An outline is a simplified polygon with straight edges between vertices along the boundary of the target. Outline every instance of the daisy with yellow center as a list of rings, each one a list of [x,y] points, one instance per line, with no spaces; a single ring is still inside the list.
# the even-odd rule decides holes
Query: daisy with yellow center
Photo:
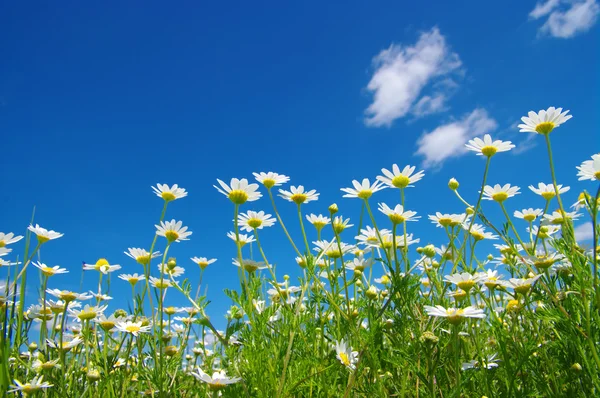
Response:
[[[413,173],[417,167],[408,165],[401,170],[400,169],[397,164],[393,164],[391,171],[386,169],[381,169],[383,176],[378,176],[377,179],[391,188],[396,188],[403,189],[408,187],[412,187],[411,183],[412,184],[422,179],[424,175],[424,171],[418,171],[417,173]]]
[[[583,161],[581,165],[576,167],[578,171],[577,175],[580,181],[585,180],[596,181],[600,181],[600,153],[592,155],[592,160]]]
[[[304,186],[301,185],[297,187],[295,186],[290,186],[290,192],[279,188],[279,196],[288,201],[293,202],[299,205],[313,201],[317,201],[320,194],[316,192],[316,190],[305,191]]]
[[[473,275],[469,273],[465,272],[464,273],[460,273],[447,276],[444,278],[446,281],[456,285],[459,288],[466,292],[468,292],[473,288],[477,282],[481,280],[481,276],[477,275]]]
[[[379,203],[378,207],[379,211],[386,215],[394,225],[401,224],[408,221],[417,221],[420,217],[415,215],[418,213],[412,211],[404,210],[403,206],[399,204],[392,209],[387,204],[383,203]]]
[[[353,371],[356,369],[356,365],[358,361],[358,352],[352,350],[352,347],[348,345],[344,339],[335,342],[336,358],[347,368],[351,371]]]
[[[546,135],[553,131],[553,129],[558,127],[573,117],[571,115],[567,115],[569,110],[562,112],[562,108],[551,107],[546,110],[541,110],[537,113],[533,111],[529,112],[527,117],[521,117],[523,124],[518,125],[520,132],[531,132]]]
[[[289,182],[290,178],[287,176],[272,172],[263,172],[259,173],[253,173],[254,177],[258,182],[263,184],[268,190],[275,186],[280,186],[285,183]]]
[[[331,222],[331,218],[321,215],[310,214],[305,216],[309,223],[310,223],[319,231]]]
[[[182,221],[177,221],[173,219],[173,220],[167,222],[161,221],[160,225],[154,225],[157,229],[156,233],[158,236],[162,236],[166,238],[169,243],[175,242],[179,242],[185,240],[189,240],[188,238],[192,233],[191,231],[187,231],[188,227],[183,227]]]
[[[39,244],[43,244],[51,240],[57,239],[65,235],[52,230],[48,230],[39,226],[37,223],[36,226],[29,225],[28,230],[34,233],[36,236]]]
[[[117,323],[115,327],[118,331],[131,334],[137,337],[139,333],[149,333],[151,329],[151,326],[143,326],[141,321],[139,322],[126,321]]]
[[[165,200],[165,202],[168,202],[188,196],[185,189],[181,188],[175,183],[171,188],[166,184],[157,184],[157,186],[152,188],[155,194]]]
[[[536,209],[531,208],[527,209],[523,209],[522,211],[515,211],[513,215],[517,218],[522,219],[530,223],[534,221],[540,216],[544,213],[543,212],[542,209]]]
[[[241,248],[242,247],[249,243],[256,242],[256,240],[253,236],[246,234],[238,234],[236,237],[236,233],[232,231],[231,231],[227,233],[227,237],[228,237],[239,244]]]
[[[352,180],[353,188],[341,188],[341,192],[342,191],[346,193],[343,197],[350,198],[354,198],[367,199],[371,197],[373,193],[386,188],[380,181],[376,181],[371,185],[368,178],[363,178],[362,183],[356,180]]]
[[[345,219],[341,216],[337,216],[333,219],[332,226],[333,228],[336,233],[339,234],[341,233],[347,228],[354,226],[353,224],[349,224],[350,220],[349,218]]]
[[[166,279],[163,278],[163,279],[150,276],[148,280],[151,286],[161,290],[166,289],[172,286],[170,281]]]
[[[154,258],[159,257],[161,253],[157,251],[151,254],[144,249],[138,248],[128,248],[128,251],[123,253],[125,254],[137,262],[142,265],[147,265],[153,257]]]
[[[136,273],[134,274],[122,274],[118,276],[120,280],[121,279],[128,282],[133,286],[142,280],[146,280],[144,275],[139,275]]]
[[[450,323],[455,325],[460,323],[466,318],[478,318],[482,319],[485,318],[485,314],[483,310],[478,308],[474,306],[470,306],[463,309],[455,308],[445,308],[440,305],[436,305],[435,307],[431,306],[424,306],[427,315],[437,317],[442,317],[447,319]]]
[[[443,214],[437,211],[435,215],[429,215],[428,218],[438,227],[442,228],[451,227],[455,227],[462,224],[462,223],[467,221],[468,217],[466,214]]]
[[[22,236],[15,236],[14,233],[8,233],[6,234],[2,232],[0,232],[0,248],[2,248],[10,244],[15,243],[19,241],[24,237]]]
[[[236,383],[242,380],[240,377],[228,377],[225,372],[221,370],[213,372],[212,376],[205,373],[199,366],[196,371],[189,372],[191,375],[197,379],[207,384],[210,390],[215,391],[220,390],[224,388],[228,385]]]
[[[495,202],[501,203],[505,201],[505,200],[518,194],[520,194],[520,188],[515,186],[511,186],[510,184],[506,184],[502,186],[499,184],[492,186],[486,185],[484,188],[484,192],[483,199],[497,201]]]
[[[105,306],[94,306],[86,305],[83,309],[79,310],[71,309],[68,310],[70,315],[81,321],[90,321],[94,319],[99,316],[101,316],[108,306],[104,305]]]
[[[94,296],[83,293],[81,294],[66,290],[54,289],[47,289],[46,292],[51,295],[60,299],[68,303],[75,300],[81,300],[79,301],[88,300]]]
[[[486,232],[483,226],[479,224],[473,224],[469,230],[469,226],[463,224],[465,230],[468,230],[471,236],[477,241],[483,240],[486,239],[493,240],[497,240],[499,237],[490,232]]]
[[[249,273],[254,273],[255,271],[268,268],[268,267],[264,262],[256,261],[248,259],[242,259],[241,266],[239,260],[235,259],[232,259],[232,263],[238,267],[242,268]]]
[[[29,382],[25,383],[21,383],[18,379],[13,379],[15,384],[11,387],[13,388],[7,392],[21,392],[25,396],[35,395],[35,393],[48,388],[53,387],[53,385],[47,382],[42,381],[44,377],[42,374],[41,376],[35,377]]]
[[[205,257],[192,257],[191,260],[199,266],[201,270],[203,270],[209,265],[217,261],[217,259],[209,259]]]
[[[564,216],[560,211],[555,211],[550,214],[544,214],[543,218],[545,223],[554,224],[554,225],[563,224],[566,219],[572,220],[576,220],[582,215],[576,212],[564,212]]]
[[[476,152],[477,155],[482,156],[491,157],[499,152],[506,152],[516,147],[509,141],[493,140],[489,134],[485,134],[483,139],[477,137],[471,140],[465,145],[468,150]]]
[[[267,214],[263,211],[255,212],[257,211],[249,211],[246,213],[242,213],[238,215],[238,223],[241,229],[248,232],[251,232],[255,229],[260,229],[274,225],[276,219],[272,218],[270,214]]]
[[[549,200],[553,199],[556,195],[556,191],[554,185],[550,184],[538,183],[538,187],[531,185],[529,187],[530,190],[538,195],[542,196],[544,199]],[[561,185],[557,185],[558,194],[562,194],[570,190],[570,187],[566,186],[564,187]]]
[[[111,265],[105,258],[101,258],[94,264],[90,264],[84,263],[83,266],[83,270],[93,270],[101,272],[104,274],[109,274],[107,273],[113,272],[119,269],[121,269],[121,266],[117,264],[118,265]]]
[[[237,205],[241,205],[249,201],[256,201],[263,195],[258,190],[258,184],[255,183],[249,184],[247,179],[242,179],[232,178],[229,186],[219,179],[217,181],[221,187],[214,186],[218,191],[229,198],[231,202]]]
[[[41,271],[44,275],[48,277],[52,276],[56,274],[61,274],[68,273],[68,271],[64,268],[60,268],[58,265],[53,267],[50,267],[43,263],[39,262],[33,262],[32,264]]]

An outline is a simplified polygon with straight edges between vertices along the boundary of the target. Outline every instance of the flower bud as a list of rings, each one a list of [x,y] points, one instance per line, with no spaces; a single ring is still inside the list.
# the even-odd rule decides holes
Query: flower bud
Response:
[[[334,214],[338,212],[338,208],[337,204],[334,203],[328,207],[329,212],[333,215]]]
[[[448,183],[448,187],[452,190],[454,191],[454,190],[458,189],[459,185],[459,183],[455,178],[451,178]]]

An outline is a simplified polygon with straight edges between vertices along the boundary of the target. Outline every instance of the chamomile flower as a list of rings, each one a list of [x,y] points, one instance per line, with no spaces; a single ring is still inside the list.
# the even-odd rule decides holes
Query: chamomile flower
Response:
[[[453,227],[460,225],[465,222],[466,222],[469,216],[465,214],[443,214],[437,211],[435,215],[429,215],[428,217],[436,226],[440,228]]]
[[[106,275],[107,274],[111,272],[113,272],[119,269],[121,269],[121,266],[117,264],[115,265],[111,265],[105,258],[101,258],[94,264],[90,264],[84,263],[83,266],[83,270],[95,270],[101,272]]]
[[[356,368],[356,364],[358,361],[358,352],[352,350],[352,347],[348,345],[344,339],[335,342],[336,358],[346,367],[353,372]]]
[[[535,226],[534,225],[532,229],[527,228],[527,232],[531,232],[532,235],[535,236],[539,237],[541,239],[546,239],[550,237],[560,231],[561,228],[560,225],[553,225],[549,224],[551,225],[542,225],[541,227]]]
[[[521,188],[514,186],[509,185],[511,184],[506,184],[502,186],[499,184],[497,184],[492,187],[487,184],[484,188],[484,192],[483,199],[495,201],[501,203],[505,201],[505,200],[518,194],[520,194],[519,189]]]
[[[188,194],[185,189],[178,187],[178,184],[174,184],[171,188],[166,184],[157,184],[157,187],[151,186],[155,194],[165,200],[165,202],[168,202],[188,196]]]
[[[32,262],[32,264],[42,272],[46,277],[52,276],[56,274],[61,274],[68,273],[69,271],[57,265],[53,267],[50,267],[43,263],[39,262]]]
[[[268,267],[264,262],[256,261],[249,259],[242,259],[242,261],[241,266],[238,259],[232,259],[233,266],[234,265],[238,267],[242,267],[246,272],[252,273],[258,270],[260,270],[268,268]]]
[[[161,290],[166,289],[172,286],[171,281],[166,278],[158,278],[150,276],[148,280],[151,286]]]
[[[588,160],[584,161],[581,165],[576,167],[578,171],[577,175],[580,181],[584,180],[599,181],[600,179],[600,153],[592,155],[592,160]]]
[[[313,249],[318,253],[323,252],[324,255],[331,258],[339,258],[348,253],[352,252],[355,248],[355,246],[347,244],[343,242],[337,242],[335,238],[331,241],[323,240],[312,242],[317,246]]]
[[[254,229],[260,229],[274,225],[276,219],[271,217],[271,214],[267,214],[263,211],[255,212],[257,211],[249,211],[246,213],[242,213],[238,215],[238,222],[241,229],[248,232],[252,232]]]
[[[0,232],[0,247],[4,247],[7,245],[18,242],[19,241],[24,237],[22,236],[15,236],[14,233],[6,233]]]
[[[555,211],[550,214],[544,214],[543,222],[549,224],[553,224],[555,225],[564,223],[565,219],[576,220],[582,215],[576,212],[564,212],[564,217],[560,211]]]
[[[534,221],[543,214],[543,210],[541,209],[536,209],[530,208],[528,209],[524,209],[520,211],[515,211],[514,213],[514,217],[521,219],[522,219],[528,222],[532,222]]]
[[[102,293],[95,293],[91,291],[90,290],[90,294],[91,294],[95,297],[98,302],[101,301],[105,301],[112,300],[112,297]]]
[[[469,230],[469,225],[467,225],[463,224],[463,229],[468,230],[472,237],[477,241],[486,239],[491,240],[497,240],[499,237],[490,232],[486,232],[483,226],[479,224],[473,224]]]
[[[195,372],[190,372],[190,374],[198,380],[208,384],[209,389],[215,391],[221,390],[227,386],[227,385],[234,384],[242,380],[240,377],[228,377],[223,370],[216,371],[210,376],[203,371],[199,366]]]
[[[53,385],[47,382],[43,381],[44,375],[31,378],[33,379],[27,383],[23,383],[16,379],[13,380],[15,384],[11,386],[13,388],[7,392],[21,392],[25,396],[29,396],[33,395],[37,392],[41,391],[42,389],[46,389],[52,387]]]
[[[539,251],[534,255],[525,257],[525,262],[539,270],[543,271],[548,269],[554,265],[555,263],[564,259],[562,255],[556,252],[547,253],[543,251]]]
[[[485,318],[485,314],[483,310],[478,308],[474,306],[470,306],[463,309],[455,308],[445,308],[440,305],[436,305],[435,307],[431,306],[424,306],[425,310],[429,316],[440,317],[446,318],[451,324],[457,324],[466,318]]]
[[[366,268],[372,266],[374,261],[372,257],[366,260],[363,256],[359,256],[345,263],[345,268],[349,270],[356,271],[364,272]]]
[[[182,267],[178,266],[171,266],[167,263],[168,264],[157,264],[158,270],[162,273],[173,277],[177,277],[183,275],[185,271],[186,270]]]
[[[263,311],[264,313],[266,303],[264,300],[260,300],[252,299],[252,302],[253,306],[258,314],[262,314]]]
[[[398,204],[393,209],[384,203],[379,203],[378,210],[387,216],[394,225],[401,224],[407,221],[417,221],[421,216],[416,216],[417,212],[405,210],[402,205]]]
[[[358,243],[371,246],[375,246],[378,244],[379,240],[378,234],[376,229],[367,225],[365,228],[360,230],[360,234],[354,238],[360,242]],[[379,235],[382,236],[392,232],[386,229],[381,229],[383,230],[379,230]]]
[[[249,184],[247,179],[242,179],[232,178],[229,186],[219,179],[216,179],[221,188],[213,185],[218,191],[229,198],[234,204],[239,205],[243,204],[248,201],[250,202],[258,200],[263,195],[258,190],[258,184],[255,183]]]
[[[4,247],[0,247],[0,257],[4,256],[12,252],[12,249],[11,249]]]
[[[36,226],[29,225],[28,230],[34,233],[37,237],[38,243],[42,244],[51,240],[57,239],[65,235],[52,230],[48,230],[39,226],[37,223]]]
[[[237,238],[235,232],[231,231],[227,233],[227,236],[235,242],[238,242],[242,247],[247,244],[250,243],[255,242],[256,240],[253,236],[245,234],[238,234]]]
[[[349,224],[350,220],[349,218],[345,219],[341,216],[337,216],[333,219],[332,226],[334,230],[338,234],[342,232],[347,228],[354,226],[353,224]]]
[[[45,291],[49,294],[66,302],[70,302],[75,300],[84,301],[92,298],[94,296],[83,293],[77,293],[70,291],[66,290],[54,289],[48,289]]]
[[[125,254],[137,262],[142,265],[147,265],[153,257],[154,258],[159,257],[161,253],[157,251],[151,254],[144,249],[138,248],[128,248],[128,251],[123,253]]]
[[[341,188],[340,190],[346,193],[343,197],[350,198],[354,198],[367,199],[371,197],[373,193],[386,188],[382,182],[376,181],[372,184],[370,182],[368,178],[364,178],[361,182],[354,180],[352,182],[354,188]]]
[[[175,242],[179,242],[183,240],[189,240],[188,238],[192,233],[191,231],[187,231],[188,227],[183,227],[182,221],[177,221],[173,219],[173,220],[165,222],[161,220],[160,225],[154,225],[157,229],[156,233],[158,236],[162,236],[166,238],[169,243]]]
[[[118,322],[115,326],[118,331],[131,334],[137,337],[139,333],[149,333],[151,329],[151,326],[143,326],[141,321],[137,322],[127,321],[122,322]]]
[[[280,186],[285,183],[289,182],[290,178],[287,176],[272,172],[268,172],[254,173],[253,174],[257,181],[261,183],[268,189],[272,188],[274,186]]]
[[[541,276],[540,274],[530,278],[512,278],[502,284],[508,288],[512,288],[516,293],[525,294],[531,289],[533,285]]]
[[[530,190],[538,195],[542,196],[545,200],[550,200],[556,196],[556,192],[553,184],[538,183],[538,187],[531,185],[529,187]],[[557,185],[558,190],[560,195],[570,190],[570,187],[566,186],[564,187],[561,185]]]
[[[321,215],[316,215],[311,213],[310,215],[306,215],[306,217],[307,221],[313,225],[317,230],[320,230],[331,222],[331,218]]]
[[[537,113],[533,111],[529,112],[527,117],[522,117],[521,119],[524,124],[518,125],[520,132],[531,132],[545,135],[550,133],[554,128],[558,127],[570,119],[573,115],[567,115],[569,110],[562,112],[562,108],[551,107],[546,110],[541,110]]]
[[[295,186],[290,186],[290,192],[279,188],[279,196],[288,201],[293,202],[299,205],[305,203],[318,200],[320,194],[316,192],[316,190],[305,191],[304,186],[301,185],[297,187]]]
[[[447,276],[444,278],[446,281],[456,285],[459,288],[467,292],[471,290],[481,279],[481,275],[473,275],[464,271],[463,273],[459,273]]]
[[[485,134],[483,140],[478,137],[468,141],[465,145],[468,150],[476,152],[477,155],[482,156],[490,157],[494,155],[499,152],[505,152],[515,148],[511,141],[492,140],[491,136],[489,134]]]
[[[417,173],[413,173],[417,167],[408,165],[404,167],[401,171],[397,164],[393,164],[391,171],[385,169],[381,169],[383,176],[378,176],[377,179],[385,184],[389,187],[394,188],[398,188],[402,189],[414,186],[410,184],[412,184],[422,179],[424,175],[424,171],[418,171]]]
[[[104,331],[112,331],[112,330],[119,321],[119,319],[113,314],[112,314],[108,317],[107,317],[103,314],[93,320],[95,321],[94,322],[100,326]]]
[[[95,306],[85,305],[82,310],[73,309],[69,308],[68,310],[69,314],[79,321],[90,321],[103,314],[103,312],[109,307],[105,305],[103,306]]]
[[[192,257],[191,260],[199,266],[201,270],[203,270],[209,265],[217,261],[217,259],[209,259],[205,257]]]
[[[143,275],[139,275],[136,273],[132,274],[122,274],[118,276],[118,278],[128,282],[133,286],[139,282],[140,281],[145,280],[145,276]]]
[[[499,286],[503,286],[502,276],[495,270],[488,269],[486,272],[482,272],[478,274],[478,282],[486,286],[488,289],[493,290]]]
[[[21,264],[21,262],[12,262],[4,260],[0,258],[0,267],[6,267],[10,266],[17,265]]]
[[[62,346],[59,341],[54,341],[47,339],[46,341],[47,345],[54,349],[58,349],[65,352],[69,351],[83,342],[82,338],[78,336],[64,335],[63,337]]]

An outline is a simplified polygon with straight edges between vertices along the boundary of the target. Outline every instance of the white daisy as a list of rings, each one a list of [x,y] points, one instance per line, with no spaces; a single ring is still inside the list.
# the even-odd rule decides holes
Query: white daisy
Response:
[[[459,273],[451,275],[445,276],[446,281],[456,285],[459,288],[467,292],[472,288],[482,279],[481,275],[477,274],[476,276],[466,272],[462,272],[464,273]]]
[[[91,291],[90,290],[90,294],[91,294],[95,297],[97,301],[105,301],[112,300],[112,297],[102,293],[95,293]]]
[[[188,193],[187,193],[185,189],[178,187],[178,184],[174,184],[171,188],[166,184],[157,184],[157,187],[151,186],[155,194],[163,199],[167,202],[186,197]]]
[[[491,136],[489,134],[485,134],[483,140],[478,137],[468,141],[465,145],[468,150],[476,152],[477,155],[483,156],[490,157],[494,155],[499,152],[505,152],[515,148],[511,141],[492,140]]]
[[[321,215],[316,215],[311,213],[310,215],[306,215],[306,219],[318,230],[320,230],[331,222],[331,218]]]
[[[59,341],[55,341],[57,342],[47,339],[46,341],[47,345],[53,348],[58,349],[62,351],[68,352],[69,351],[83,342],[82,338],[78,336],[64,335],[63,338],[62,347]]]
[[[246,271],[250,273],[252,273],[258,270],[260,270],[268,268],[268,267],[264,262],[251,260],[252,259],[242,259],[242,268]],[[240,262],[236,259],[232,259],[232,262],[234,266],[240,267]]]
[[[235,242],[239,242],[239,243],[242,247],[247,244],[250,243],[255,242],[256,240],[253,236],[245,234],[238,233],[238,237],[237,238],[235,232],[231,231],[227,233],[227,236]]]
[[[478,274],[478,282],[484,284],[488,289],[492,290],[499,286],[503,285],[502,277],[497,270],[488,269],[486,272],[482,272]]]
[[[189,240],[188,238],[192,233],[191,231],[187,231],[188,227],[182,227],[182,221],[177,221],[173,219],[173,220],[165,222],[161,221],[160,225],[155,225],[156,229],[157,227],[156,235],[165,237],[169,242],[179,242],[183,240]]]
[[[92,296],[85,293],[77,293],[70,291],[66,290],[54,289],[48,289],[45,291],[49,294],[66,302],[70,302],[76,300],[82,301],[87,300],[92,298]]]
[[[492,187],[487,184],[484,188],[484,192],[483,199],[489,200],[493,200],[501,203],[507,199],[521,193],[519,191],[520,187],[512,186],[510,184],[506,184],[502,186],[500,184],[496,184],[496,185]]]
[[[17,265],[21,264],[21,262],[12,262],[4,260],[0,258],[0,267],[6,267],[10,266]]]
[[[323,240],[312,242],[316,246],[313,250],[320,253],[321,251],[326,256],[332,258],[339,258],[348,253],[352,252],[355,248],[355,246],[347,244],[343,242],[337,242],[335,238],[330,241]]]
[[[424,175],[424,171],[418,171],[417,173],[413,173],[417,167],[408,165],[404,167],[401,172],[397,164],[393,164],[392,171],[385,169],[380,169],[385,176],[378,176],[377,179],[382,182],[388,186],[402,189],[408,187],[412,187],[411,183],[412,184],[422,179]]]
[[[117,264],[118,265],[111,265],[105,258],[101,258],[94,264],[90,264],[84,263],[83,266],[83,270],[93,270],[101,272],[104,274],[109,274],[107,273],[113,272],[119,269],[121,269],[121,266]]]
[[[166,274],[173,277],[177,277],[181,275],[185,272],[185,268],[178,266],[171,266],[167,263],[168,264],[157,264],[158,269],[161,273]]]
[[[577,220],[581,215],[580,213],[574,212],[565,212],[563,218],[563,216],[560,211],[555,211],[550,214],[544,214],[544,223],[553,224],[561,224],[564,222],[564,218],[570,219],[571,220]]]
[[[53,385],[47,382],[43,381],[44,375],[39,376],[35,377],[30,381],[26,383],[23,383],[16,379],[13,380],[15,384],[11,386],[13,388],[7,392],[15,392],[19,391],[25,396],[31,396],[40,391],[47,388],[53,387]]]
[[[515,211],[514,213],[514,217],[525,220],[525,221],[532,222],[536,220],[537,218],[543,214],[543,210],[541,209],[536,209],[530,208],[528,209],[524,209],[521,211]]]
[[[600,180],[600,153],[592,155],[592,160],[588,160],[584,161],[581,165],[576,167],[578,171],[577,175],[580,181],[583,180],[587,180],[596,181]]]
[[[122,322],[118,322],[115,326],[118,331],[131,334],[137,337],[139,333],[149,333],[151,329],[151,326],[142,326],[143,322],[141,321],[137,322],[127,321]]]
[[[161,253],[157,251],[152,253],[152,257],[145,249],[137,248],[128,248],[128,251],[123,253],[125,254],[137,262],[142,265],[146,265],[150,262],[151,258],[159,257]]]
[[[68,310],[69,314],[79,321],[90,321],[103,314],[103,312],[109,307],[105,305],[103,306],[95,306],[85,305],[82,310],[73,309],[69,308]]]
[[[163,277],[161,282],[161,278],[158,278],[150,276],[148,280],[149,284],[154,287],[158,289],[166,289],[172,286],[171,281],[166,278]]]
[[[255,183],[249,184],[247,179],[243,179],[231,178],[229,186],[219,179],[216,180],[222,188],[213,185],[218,191],[229,198],[234,204],[239,205],[243,204],[247,201],[256,201],[263,195],[258,190],[258,184]]]
[[[268,189],[272,188],[274,186],[280,186],[285,183],[289,182],[290,178],[287,176],[272,172],[268,172],[266,173],[263,172],[259,173],[253,173],[253,174],[257,181],[261,183]]]
[[[373,193],[386,188],[388,188],[381,183],[382,182],[376,181],[371,185],[368,178],[364,178],[361,183],[356,180],[352,180],[353,188],[341,188],[340,190],[346,193],[343,197],[350,198],[354,198],[367,199],[371,197]]]
[[[436,215],[429,215],[428,217],[432,222],[432,223],[436,224],[436,227],[445,228],[449,226],[454,227],[466,222],[469,216],[463,213],[461,214],[452,214],[436,212]]]
[[[51,240],[57,239],[65,235],[52,230],[48,230],[39,226],[37,223],[36,226],[29,225],[28,230],[36,234],[38,242],[41,244]]]
[[[451,324],[456,324],[460,323],[463,319],[468,318],[485,318],[485,314],[483,310],[478,308],[474,306],[470,306],[463,309],[453,308],[445,308],[439,304],[434,307],[430,306],[424,306],[425,310],[429,316],[442,317],[446,318]]]
[[[530,190],[538,195],[542,196],[545,200],[550,200],[556,196],[556,192],[553,184],[549,184],[539,183],[537,188],[531,184],[529,187]],[[564,187],[561,185],[557,185],[558,190],[560,195],[570,190],[569,186]]]
[[[532,132],[545,135],[550,133],[555,128],[569,120],[573,115],[567,115],[568,111],[562,112],[562,108],[551,107],[546,110],[541,110],[537,113],[530,111],[527,117],[522,117],[523,124],[518,125],[520,132]]]
[[[4,247],[0,247],[0,257],[4,256],[12,252],[12,249],[11,249]]]
[[[358,361],[358,352],[352,350],[352,347],[348,345],[344,339],[340,341],[336,341],[335,344],[336,358],[345,366],[353,372],[356,368],[356,364]]]
[[[189,372],[192,376],[201,381],[208,384],[210,390],[216,391],[225,388],[227,385],[236,383],[242,380],[240,377],[228,377],[223,370],[216,371],[210,376],[203,371],[199,366],[195,372]]]
[[[476,241],[482,240],[484,239],[495,240],[499,239],[497,238],[499,237],[490,232],[486,232],[484,227],[482,225],[478,224],[473,224],[470,229],[470,233]],[[465,230],[469,230],[469,225],[462,224]]]
[[[350,220],[349,218],[345,219],[341,216],[337,216],[333,219],[332,226],[335,232],[339,234],[345,230],[347,228],[354,226],[353,224],[349,224]]]
[[[416,215],[417,213],[413,211],[404,210],[403,206],[399,204],[394,207],[393,209],[384,203],[379,203],[378,208],[379,211],[388,216],[391,221],[394,225],[403,223],[407,221],[416,221],[421,217]]]
[[[318,200],[319,193],[316,193],[316,190],[305,191],[303,186],[301,185],[297,187],[295,186],[290,186],[290,192],[279,188],[279,196],[291,202],[293,202],[299,205],[305,203]]]
[[[57,274],[62,274],[70,272],[65,269],[66,268],[61,268],[58,265],[53,267],[50,267],[43,263],[39,262],[32,262],[33,265],[41,271],[44,275],[48,277]]]
[[[377,234],[377,230],[374,228],[366,225],[365,229],[360,229],[360,234],[354,238],[360,242],[358,243],[371,246],[377,246],[379,242],[379,238]],[[382,236],[392,232],[386,229],[382,229],[378,232]]]
[[[19,241],[24,237],[22,236],[15,236],[12,232],[6,234],[2,232],[0,232],[0,247],[4,247],[7,245],[18,242]]]
[[[502,284],[508,288],[512,288],[516,293],[526,294],[530,290],[533,285],[542,275],[537,275],[531,278],[512,278]]]
[[[238,222],[242,230],[246,231],[251,232],[255,229],[260,229],[274,225],[276,219],[272,218],[270,214],[267,214],[263,211],[256,212],[254,211],[249,211],[246,213],[242,213],[238,215]]]
[[[528,228],[527,227],[527,232],[531,232],[533,236],[537,236],[541,239],[547,239],[561,230],[561,226],[559,225],[554,225],[550,224],[548,225],[543,225],[540,227],[534,225],[532,229]]]
[[[195,263],[203,270],[209,265],[217,261],[217,259],[209,259],[205,257],[192,257],[191,260]]]

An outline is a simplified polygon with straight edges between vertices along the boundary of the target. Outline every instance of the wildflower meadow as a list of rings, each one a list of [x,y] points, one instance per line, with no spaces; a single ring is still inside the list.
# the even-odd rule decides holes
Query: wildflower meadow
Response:
[[[158,184],[140,195],[156,195],[157,219],[144,248],[124,247],[124,255],[114,263],[102,258],[82,266],[85,276],[97,279],[97,288],[92,292],[65,290],[61,281],[65,273],[80,271],[61,263],[61,257],[40,256],[41,248],[69,238],[69,233],[23,219],[23,231],[0,232],[1,280],[0,285],[0,396],[39,397],[421,397],[481,397],[596,396],[600,394],[600,295],[598,291],[598,227],[600,154],[591,153],[571,175],[590,184],[574,204],[562,200],[570,181],[556,181],[555,163],[562,151],[552,149],[551,138],[557,134],[574,134],[569,131],[569,111],[552,107],[521,117],[520,131],[542,142],[547,162],[525,171],[532,184],[526,188],[488,179],[488,170],[503,167],[515,145],[486,135],[465,142],[470,155],[482,157],[481,170],[468,170],[480,176],[480,190],[463,192],[459,173],[440,192],[438,205],[422,215],[414,211],[411,194],[427,182],[427,170],[396,164],[382,166],[381,174],[349,182],[330,179],[341,186],[338,204],[322,203],[309,181],[302,181],[274,172],[254,172],[215,182],[214,187],[231,206],[229,235],[217,238],[231,241],[231,255],[226,258],[178,258],[178,246],[195,238],[184,220],[175,220],[168,213],[182,201],[195,200],[182,186]],[[209,316],[211,296],[204,293],[202,275],[207,268],[236,266],[239,286],[225,292],[232,306],[217,324],[216,315]],[[281,264],[270,263],[269,255],[275,248],[261,238],[266,228],[275,229],[296,256]],[[574,236],[573,220],[592,222],[592,244],[580,244]],[[510,202],[515,195],[527,195],[530,208],[514,208]],[[461,214],[445,213],[446,204],[452,201],[465,208]],[[278,209],[284,206],[296,208],[297,217],[284,219]],[[417,237],[411,226],[426,222],[428,232]],[[200,280],[185,278],[190,266],[200,270]],[[109,301],[108,288],[120,290],[120,301]],[[296,237],[286,228],[293,224],[302,232]],[[345,208],[360,216],[350,219],[344,216]],[[40,277],[40,286],[29,281],[36,272]],[[299,277],[288,276],[293,267]]]

